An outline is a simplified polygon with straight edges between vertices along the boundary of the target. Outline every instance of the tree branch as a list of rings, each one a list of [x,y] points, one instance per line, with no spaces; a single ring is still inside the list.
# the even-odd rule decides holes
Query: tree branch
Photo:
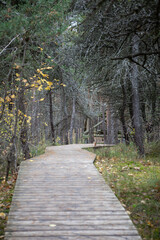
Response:
[[[4,49],[3,47],[3,49],[0,53],[0,55],[4,52],[13,41],[18,37],[19,37],[20,34],[19,34],[13,38],[8,44],[7,47],[6,45]]]
[[[155,55],[156,55],[160,54],[160,51],[156,51],[154,52],[144,52],[131,55],[129,55],[121,57],[111,58],[111,60],[124,60],[126,58],[130,59],[131,61],[133,57],[134,58],[140,56]]]

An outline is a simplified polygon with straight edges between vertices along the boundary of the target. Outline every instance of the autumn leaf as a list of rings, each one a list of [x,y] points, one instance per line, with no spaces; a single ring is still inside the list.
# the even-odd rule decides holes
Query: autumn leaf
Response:
[[[9,96],[6,96],[5,100],[8,102],[12,101],[11,100]]]
[[[19,69],[21,66],[15,63],[13,68],[15,69]]]
[[[6,218],[6,214],[2,212],[0,212],[0,217],[1,219],[5,219]]]
[[[0,97],[0,102],[4,102],[4,99]]]
[[[12,98],[12,99],[16,97],[13,93],[10,97]]]
[[[55,224],[51,224],[48,226],[52,227],[56,227],[56,225]]]
[[[38,87],[38,91],[41,91],[42,89],[42,85]]]
[[[44,89],[46,90],[50,90],[51,88],[52,87],[48,86]]]
[[[23,79],[22,82],[27,83],[27,79]]]

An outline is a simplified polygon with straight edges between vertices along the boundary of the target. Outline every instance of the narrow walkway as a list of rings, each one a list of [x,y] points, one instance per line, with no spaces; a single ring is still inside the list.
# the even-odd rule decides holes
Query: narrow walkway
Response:
[[[112,191],[106,184],[102,177],[94,166],[93,163],[95,156],[94,154],[82,149],[83,146],[87,147],[91,145],[86,145],[74,145],[51,147],[47,148],[46,154],[40,156],[24,162],[21,165],[10,212],[5,236],[5,240],[68,240],[86,240],[90,239],[97,240],[141,240],[129,217]]]

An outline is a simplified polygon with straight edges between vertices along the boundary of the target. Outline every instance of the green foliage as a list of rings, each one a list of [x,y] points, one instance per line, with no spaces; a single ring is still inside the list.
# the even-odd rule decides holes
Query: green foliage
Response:
[[[154,142],[147,144],[146,145],[146,151],[147,149],[146,156],[148,158],[156,158],[154,157],[158,158],[157,161],[159,159],[160,162],[160,141],[156,141],[158,142]]]

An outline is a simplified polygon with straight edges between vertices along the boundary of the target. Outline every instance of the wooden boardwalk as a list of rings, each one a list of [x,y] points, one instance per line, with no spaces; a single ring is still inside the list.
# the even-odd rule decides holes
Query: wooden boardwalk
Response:
[[[140,240],[138,233],[124,209],[111,190],[106,184],[102,177],[92,163],[96,155],[81,149],[85,145],[69,145],[67,146],[49,147],[45,154],[22,163],[20,169],[18,179],[16,185],[5,235],[5,240],[50,240],[52,239],[59,240]],[[91,146],[87,144],[85,147]]]

